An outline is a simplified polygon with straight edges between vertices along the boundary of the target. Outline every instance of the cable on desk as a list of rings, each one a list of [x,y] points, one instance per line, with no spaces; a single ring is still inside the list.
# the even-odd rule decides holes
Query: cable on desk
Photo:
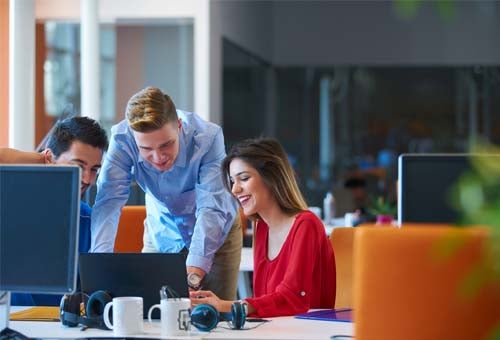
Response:
[[[250,318],[245,321],[247,322],[257,322],[257,324],[251,327],[246,327],[238,329],[240,330],[249,330],[254,329],[268,322],[270,322],[273,320],[262,319]],[[225,329],[233,330],[236,328],[232,327],[231,326],[231,321],[229,321],[226,323],[230,326],[228,327],[222,326],[218,326]]]
[[[332,335],[331,337],[330,335],[330,340],[341,340],[354,339],[354,336],[348,335]]]

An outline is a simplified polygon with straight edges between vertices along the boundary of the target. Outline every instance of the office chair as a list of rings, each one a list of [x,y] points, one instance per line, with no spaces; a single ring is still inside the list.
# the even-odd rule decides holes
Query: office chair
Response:
[[[146,209],[144,205],[127,205],[123,207],[119,222],[114,248],[114,252],[121,253],[141,252],[143,245],[144,221],[146,217]]]
[[[494,273],[491,252],[490,229],[477,227],[471,228],[432,227],[405,227],[399,228],[362,228],[357,230],[354,241],[354,325],[357,340],[393,340],[452,339],[456,340],[485,339],[492,339],[492,333],[500,331],[500,278]]]
[[[353,246],[354,238],[354,234],[357,228],[349,227],[338,227],[333,229],[333,230],[329,237],[331,243],[335,254],[336,276],[336,291],[335,308],[352,308],[353,304],[352,299],[353,271],[353,255],[354,251]]]

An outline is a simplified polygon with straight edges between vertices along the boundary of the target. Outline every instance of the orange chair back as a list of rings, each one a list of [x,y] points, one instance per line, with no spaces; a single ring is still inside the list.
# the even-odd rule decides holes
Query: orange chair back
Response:
[[[114,252],[121,253],[141,252],[143,245],[144,221],[146,217],[146,209],[144,205],[136,206],[131,205],[123,207],[119,222],[114,248]]]
[[[404,227],[400,228],[362,228],[357,231],[354,242],[354,320],[356,340],[414,340],[452,339],[456,340],[491,339],[496,326],[496,332],[500,331],[500,279],[494,273],[489,230],[482,228],[413,227]]]
[[[333,229],[329,238],[334,250],[336,271],[336,291],[335,308],[352,308],[353,304],[352,299],[353,271],[353,255],[354,251],[353,247],[354,237],[354,233],[357,228],[349,227],[338,227]]]

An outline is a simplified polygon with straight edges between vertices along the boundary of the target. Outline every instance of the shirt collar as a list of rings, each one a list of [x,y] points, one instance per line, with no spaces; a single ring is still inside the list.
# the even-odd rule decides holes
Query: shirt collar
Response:
[[[177,156],[176,160],[174,164],[174,167],[178,166],[179,167],[186,167],[187,153],[186,137],[185,130],[185,124],[183,124],[181,131],[179,135],[179,152]]]

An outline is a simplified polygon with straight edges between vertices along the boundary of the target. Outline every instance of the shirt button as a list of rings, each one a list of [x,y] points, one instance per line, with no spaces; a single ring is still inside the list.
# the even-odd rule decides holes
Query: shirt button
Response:
[[[301,291],[300,295],[302,296],[302,297],[306,295],[306,292],[305,291]]]

